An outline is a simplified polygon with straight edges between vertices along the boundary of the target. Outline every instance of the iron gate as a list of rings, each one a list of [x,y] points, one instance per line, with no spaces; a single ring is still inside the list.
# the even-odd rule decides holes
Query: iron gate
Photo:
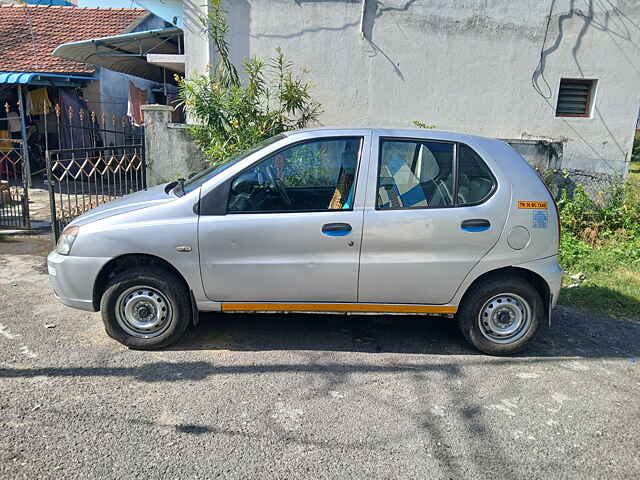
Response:
[[[0,113],[0,120],[8,125],[8,129],[0,131],[0,228],[30,229],[28,194],[28,182],[29,174],[27,146],[23,140],[24,136],[24,127],[22,109],[19,104],[13,108],[8,103],[4,105],[4,112]],[[20,125],[20,130],[16,132],[16,125]]]
[[[102,204],[124,195],[146,188],[146,168],[144,152],[144,128],[133,125],[128,117],[117,118],[103,113],[98,117],[95,113],[82,110],[76,112],[71,108],[64,112],[57,105],[50,120],[54,121],[62,148],[46,151],[47,178],[49,186],[52,225],[55,242],[65,226],[78,216]]]

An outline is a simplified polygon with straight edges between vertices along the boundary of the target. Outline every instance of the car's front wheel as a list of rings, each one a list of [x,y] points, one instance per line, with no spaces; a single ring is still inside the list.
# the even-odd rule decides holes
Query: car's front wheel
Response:
[[[458,314],[460,328],[466,339],[480,351],[493,355],[505,355],[520,351],[534,336],[544,319],[544,305],[536,288],[524,279],[517,276],[510,276],[490,280],[474,286],[465,296]]]
[[[107,334],[119,342],[131,348],[149,350],[162,348],[175,343],[182,337],[192,320],[192,311],[189,293],[183,281],[171,272],[157,268],[145,266],[128,270],[111,279],[101,299],[101,313]]]

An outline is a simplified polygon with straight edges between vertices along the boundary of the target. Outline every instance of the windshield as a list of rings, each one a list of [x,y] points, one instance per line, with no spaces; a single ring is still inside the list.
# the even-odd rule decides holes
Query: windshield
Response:
[[[198,173],[187,180],[182,185],[178,185],[177,191],[182,195],[190,192],[196,189],[206,182],[225,170],[252,154],[261,149],[286,137],[284,134],[278,134],[260,142],[249,149],[230,157],[225,163],[210,167]]]

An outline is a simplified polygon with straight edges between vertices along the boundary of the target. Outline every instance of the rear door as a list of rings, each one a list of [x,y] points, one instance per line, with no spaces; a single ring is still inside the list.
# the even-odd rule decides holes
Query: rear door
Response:
[[[374,137],[365,213],[359,283],[359,302],[392,303],[443,304],[448,302],[471,269],[498,240],[506,219],[508,205],[503,196],[495,194],[499,187],[495,178],[482,158],[470,147],[460,143],[434,140]]]
[[[365,195],[364,182],[357,182],[358,174],[366,175],[365,163],[370,147],[370,135],[345,135],[308,139],[285,147],[257,162],[231,179],[226,215],[200,215],[199,234],[201,271],[206,294],[212,300],[237,302],[357,302],[358,259],[362,235],[363,209]]]

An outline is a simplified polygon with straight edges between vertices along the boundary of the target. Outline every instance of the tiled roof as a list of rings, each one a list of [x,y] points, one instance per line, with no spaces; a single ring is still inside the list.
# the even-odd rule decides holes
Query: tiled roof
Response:
[[[142,9],[112,8],[89,8],[58,6],[31,5],[25,6],[12,5],[0,7],[0,71],[77,73],[91,72],[95,69],[91,66],[55,57],[51,54],[57,46],[64,43],[116,35],[126,32],[140,21],[149,11]]]

